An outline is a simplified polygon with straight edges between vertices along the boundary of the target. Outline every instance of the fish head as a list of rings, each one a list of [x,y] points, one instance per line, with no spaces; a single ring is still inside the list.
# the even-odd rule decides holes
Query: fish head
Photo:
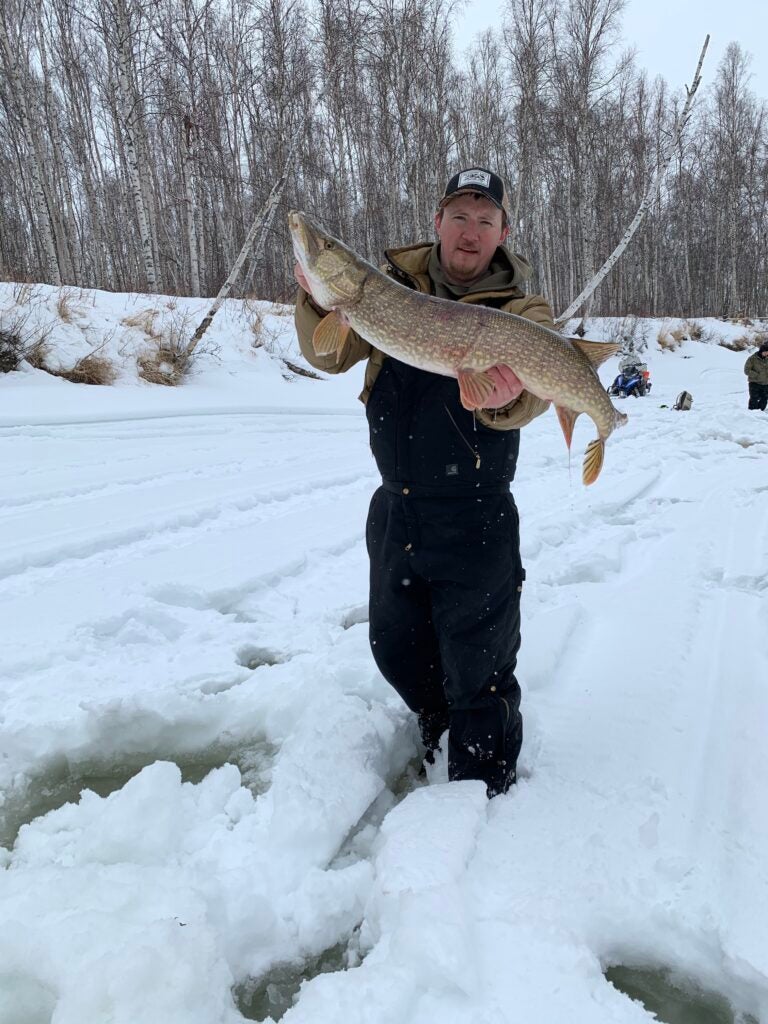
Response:
[[[331,235],[319,224],[303,212],[291,211],[287,217],[295,256],[309,284],[314,300],[325,309],[334,310],[354,306],[361,296],[371,266],[353,251]]]

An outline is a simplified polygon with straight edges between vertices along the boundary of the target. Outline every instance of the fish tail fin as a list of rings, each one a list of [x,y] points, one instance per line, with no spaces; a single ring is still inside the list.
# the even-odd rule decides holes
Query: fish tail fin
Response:
[[[313,347],[317,355],[335,355],[340,352],[343,347],[351,328],[334,312],[329,312],[315,329],[312,339]]]
[[[605,442],[603,438],[597,438],[589,443],[586,449],[582,473],[582,480],[585,485],[589,485],[595,482],[602,468],[604,460]]]
[[[555,410],[569,450],[570,450],[575,422],[580,413],[565,407],[555,406]]]

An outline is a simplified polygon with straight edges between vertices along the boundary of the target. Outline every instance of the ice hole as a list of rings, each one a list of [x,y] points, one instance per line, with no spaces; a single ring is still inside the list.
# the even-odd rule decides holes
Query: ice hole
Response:
[[[266,977],[258,979],[248,979],[234,988],[233,995],[238,1009],[245,1019],[256,1021],[279,1021],[295,1002],[302,984],[321,974],[342,971],[359,965],[359,959],[355,953],[350,952],[349,943],[343,942],[325,951],[318,956],[304,962],[277,965]]]
[[[241,773],[243,784],[255,795],[265,792],[270,785],[272,766],[277,748],[262,739],[245,744],[210,747],[201,751],[169,755],[154,751],[110,761],[93,759],[80,762],[71,762],[65,757],[58,758],[43,771],[30,778],[25,788],[16,794],[9,794],[0,810],[0,846],[12,848],[21,826],[67,803],[78,803],[82,790],[89,789],[103,798],[120,789],[144,768],[158,760],[171,761],[178,765],[184,782],[197,784],[211,771],[228,763],[236,765]]]
[[[734,1007],[724,996],[706,989],[689,979],[684,978],[668,969],[631,967],[619,965],[608,968],[605,972],[605,978],[617,989],[629,997],[642,1003],[648,1012],[653,1014],[665,1024],[759,1024],[758,1020],[749,1013]]]
[[[384,819],[391,809],[417,788],[427,784],[426,772],[422,771],[423,758],[419,755],[408,763],[402,773],[387,780],[385,787],[372,802],[342,842],[337,853],[331,862],[330,867],[336,869],[347,867],[351,864],[370,857],[372,852],[372,847]]]

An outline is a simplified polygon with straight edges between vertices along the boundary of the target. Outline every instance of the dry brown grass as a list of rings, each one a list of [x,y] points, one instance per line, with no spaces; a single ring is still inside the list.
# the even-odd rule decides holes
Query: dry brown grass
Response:
[[[57,299],[56,306],[57,314],[62,321],[69,324],[73,323],[75,319],[83,316],[85,311],[82,305],[78,305],[77,301],[82,299],[82,291],[77,296],[72,289],[64,288],[60,288]]]
[[[106,357],[91,353],[79,359],[71,368],[52,369],[44,367],[53,375],[67,380],[73,383],[100,386],[111,386],[117,378],[117,372],[114,366]]]
[[[698,341],[702,340],[704,332],[702,325],[696,321],[686,321],[690,339],[693,340]]]
[[[34,285],[30,282],[19,282],[14,286],[13,295],[13,301],[16,306],[23,306],[29,303],[34,291]]]
[[[695,321],[685,320],[673,327],[669,326],[666,321],[659,330],[657,338],[658,347],[665,351],[674,351],[686,340],[701,340],[704,332],[700,324]]]
[[[662,327],[659,331],[657,338],[658,347],[663,351],[674,351],[679,348],[682,340],[675,331],[671,331]]]
[[[756,336],[744,335],[734,339],[724,339],[719,342],[721,346],[735,352],[743,352],[757,344],[761,343],[756,340]]]
[[[149,347],[137,356],[137,371],[139,376],[150,383],[168,386],[176,386],[182,383],[190,372],[193,359],[187,353],[186,345],[180,337],[160,338],[153,347]]]
[[[50,357],[50,346],[46,337],[39,337],[25,347],[24,354],[24,358],[33,368],[48,371],[48,360]]]
[[[130,316],[125,317],[121,320],[121,324],[127,327],[135,327],[141,330],[149,339],[158,340],[161,338],[161,333],[156,330],[154,325],[155,319],[159,314],[159,310],[151,308],[147,308],[136,313]]]
[[[278,328],[272,327],[268,324],[266,317],[271,315],[270,311],[264,311],[257,307],[250,307],[246,304],[248,326],[253,336],[251,347],[255,349],[264,348],[271,353],[275,353],[281,332]]]
[[[277,317],[294,317],[294,306],[285,304],[275,303],[271,303],[269,309],[266,311],[271,315]]]

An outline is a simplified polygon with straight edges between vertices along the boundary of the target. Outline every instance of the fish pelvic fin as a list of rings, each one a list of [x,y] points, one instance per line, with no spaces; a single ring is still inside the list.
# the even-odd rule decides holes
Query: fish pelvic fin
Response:
[[[479,408],[483,408],[485,403],[493,391],[495,386],[493,380],[487,372],[458,369],[457,374],[459,384],[461,405],[466,409],[471,411]]]
[[[570,450],[572,441],[573,431],[576,420],[580,413],[565,407],[555,406],[555,410],[568,448]]]
[[[605,361],[620,350],[620,344],[591,341],[578,338],[569,338],[572,345],[580,351],[587,359],[595,370]]]
[[[590,485],[595,482],[600,473],[604,462],[605,442],[602,438],[598,438],[589,443],[586,449],[582,472],[582,480],[585,485]]]
[[[351,330],[350,325],[344,322],[336,312],[329,312],[315,329],[312,339],[313,347],[317,355],[337,355],[343,347]]]

